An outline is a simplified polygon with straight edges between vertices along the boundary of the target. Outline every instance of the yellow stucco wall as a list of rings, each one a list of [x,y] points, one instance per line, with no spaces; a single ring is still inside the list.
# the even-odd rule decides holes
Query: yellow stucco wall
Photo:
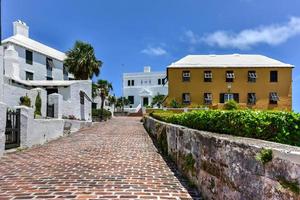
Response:
[[[248,93],[256,93],[256,105],[250,107],[256,109],[265,109],[288,110],[292,110],[292,68],[268,68],[239,68],[233,67],[235,68],[168,68],[168,87],[169,89],[168,98],[166,102],[168,105],[174,98],[177,102],[182,103],[182,93],[190,93],[191,101],[191,106],[200,105],[204,105],[204,93],[212,93],[212,107],[217,108],[223,106],[220,103],[220,93],[239,93],[239,102],[243,107],[247,107],[247,97]],[[280,100],[277,105],[269,105],[269,92],[277,92]],[[227,83],[225,77],[225,73],[230,70],[234,71],[235,78],[233,83]],[[248,71],[252,71],[256,71],[257,77],[255,84],[248,82]],[[182,82],[182,71],[186,70],[189,70],[191,75],[190,82]],[[212,77],[212,82],[204,82],[204,71],[212,71],[213,79]],[[278,71],[278,82],[270,82],[270,72],[275,70]],[[231,84],[231,90],[228,89],[228,84]]]

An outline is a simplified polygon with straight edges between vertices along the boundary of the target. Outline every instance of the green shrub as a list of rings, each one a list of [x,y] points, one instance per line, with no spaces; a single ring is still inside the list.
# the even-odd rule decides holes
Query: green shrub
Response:
[[[92,109],[92,114],[93,118],[99,118],[101,114],[101,109]],[[103,109],[103,119],[107,119],[111,118],[112,115],[111,112],[105,109]]]
[[[260,139],[271,141],[298,146],[300,146],[300,114],[291,112],[267,111],[239,110],[230,111],[216,110],[202,110],[200,111],[194,111],[186,113],[176,114],[169,112],[155,112],[150,115],[155,118],[164,121],[184,126],[195,129],[208,131],[245,137]]]
[[[279,177],[278,180],[282,187],[288,189],[294,193],[298,195],[300,194],[300,188],[299,184],[297,180],[289,181],[285,179],[287,178],[283,177]]]
[[[255,159],[256,157],[256,160],[260,161],[263,165],[271,161],[273,157],[273,154],[271,149],[263,149],[256,155]]]
[[[173,108],[180,108],[181,107],[180,103],[178,103],[174,98],[170,103],[170,107]]]
[[[239,105],[236,101],[232,100],[227,101],[224,105],[224,110],[238,110],[239,109]]]
[[[35,110],[34,115],[36,116],[37,115],[41,116],[41,107],[42,101],[40,96],[40,92],[38,92],[35,103]]]
[[[20,97],[20,105],[27,106],[27,107],[31,107],[31,100],[27,95],[25,96]]]

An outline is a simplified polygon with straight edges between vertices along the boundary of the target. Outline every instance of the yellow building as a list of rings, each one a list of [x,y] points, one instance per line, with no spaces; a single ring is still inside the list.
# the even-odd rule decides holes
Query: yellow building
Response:
[[[246,107],[258,109],[267,109],[288,110],[292,110],[292,72],[293,66],[261,55],[249,55],[233,54],[231,55],[189,55],[170,65],[167,69],[167,74],[169,83],[168,96],[166,103],[170,105],[171,101],[175,101],[186,106],[191,106],[206,105],[215,108],[221,108],[226,101],[233,99],[239,103],[242,107]]]

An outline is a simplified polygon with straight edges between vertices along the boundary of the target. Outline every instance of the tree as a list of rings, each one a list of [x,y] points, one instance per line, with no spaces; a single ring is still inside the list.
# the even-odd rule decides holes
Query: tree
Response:
[[[98,80],[97,84],[100,91],[101,105],[101,114],[100,119],[101,121],[103,117],[102,113],[103,114],[104,102],[107,96],[109,95],[110,91],[113,91],[112,83],[111,83],[106,80],[105,80],[99,79],[101,80]]]
[[[128,99],[125,97],[120,97],[118,99],[117,98],[116,107],[118,107],[122,109],[122,112],[124,112],[124,106],[131,104],[130,103],[129,99]]]
[[[114,96],[110,95],[108,96],[108,100],[111,105],[115,105],[117,101],[116,97],[113,95]],[[114,111],[114,110],[113,109],[113,111]]]
[[[93,83],[92,84],[92,96],[93,98],[97,97],[99,92],[98,91],[99,89],[97,84]]]
[[[34,115],[37,116],[37,115],[41,116],[41,107],[42,101],[40,96],[40,92],[39,91],[36,97],[35,106],[35,110]]]
[[[83,41],[76,41],[74,47],[66,53],[67,57],[64,61],[64,66],[66,66],[68,70],[68,72],[72,73],[77,80],[86,80],[90,78],[94,75],[98,76],[100,72],[100,68],[102,65],[102,61],[96,59],[94,49],[90,44],[82,42]]]
[[[153,107],[155,105],[159,106],[157,107],[160,108],[161,106],[161,105],[163,102],[165,98],[165,95],[160,94],[158,93],[157,95],[153,97],[151,105]]]

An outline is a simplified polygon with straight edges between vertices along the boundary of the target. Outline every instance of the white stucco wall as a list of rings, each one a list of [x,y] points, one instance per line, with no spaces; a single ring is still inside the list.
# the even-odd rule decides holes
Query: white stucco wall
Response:
[[[64,135],[63,134],[64,124],[64,120],[60,119],[34,119],[33,113],[34,113],[33,109],[22,106],[15,107],[21,109],[21,129],[20,127],[21,135],[20,139],[21,141],[21,147],[30,147],[34,145],[44,144],[46,142],[57,138]]]
[[[48,97],[48,102],[50,105],[54,105],[54,118],[62,119],[62,111],[63,99],[62,95],[54,93],[55,94],[50,94]]]
[[[40,92],[40,96],[42,100],[42,105],[41,109],[42,115],[44,118],[46,115],[46,110],[47,98],[47,94],[46,90],[39,88],[32,89],[30,90],[19,87],[12,85],[5,84],[3,85],[4,89],[4,95],[3,102],[7,104],[9,107],[18,106],[20,103],[20,98],[21,96],[25,96],[27,95],[31,100],[31,107],[35,109],[35,102],[38,92]]]
[[[143,104],[143,97],[148,97],[149,105],[151,104],[152,100],[152,98],[158,94],[167,95],[168,93],[168,84],[163,85],[159,85],[158,83],[158,79],[162,79],[167,77],[165,72],[144,72],[142,73],[127,73],[123,74],[123,96],[127,98],[129,97],[127,96],[134,96],[134,104],[132,104],[128,106],[125,107],[129,108],[128,107],[136,108],[139,104]],[[128,80],[134,80],[134,86],[128,86]],[[150,93],[148,94],[142,92],[146,90],[146,91]]]
[[[5,133],[6,121],[6,117],[7,105],[4,105],[6,104],[0,102],[0,158],[3,154],[5,149]]]
[[[73,115],[78,119],[82,119],[81,116],[81,112],[80,95],[80,91],[84,91],[91,99],[91,81],[82,81],[75,83],[70,86],[70,94],[69,92],[70,98],[66,102],[64,99],[62,108],[63,110],[62,112],[65,117],[68,117],[69,115]],[[91,102],[89,102],[85,97],[84,112],[84,116],[85,120],[90,121],[92,120],[91,111]]]
[[[15,44],[11,43],[8,43],[3,46],[5,47],[9,47],[7,46],[12,45],[18,54],[19,71],[20,79],[25,80],[26,76],[26,71],[35,73],[34,74],[33,79],[36,80],[46,80],[47,75],[46,60],[47,56],[44,55],[40,53],[33,51],[33,64],[31,65],[26,63],[25,55],[26,50],[25,48]],[[53,59],[53,61],[55,68],[53,68],[52,73],[53,80],[62,80],[64,79],[63,72],[63,62]]]
[[[3,72],[3,66],[4,68],[3,63],[3,48],[4,47],[0,46],[0,102],[3,102],[3,82],[4,84],[3,77],[4,79],[3,75],[4,76],[2,72]]]

